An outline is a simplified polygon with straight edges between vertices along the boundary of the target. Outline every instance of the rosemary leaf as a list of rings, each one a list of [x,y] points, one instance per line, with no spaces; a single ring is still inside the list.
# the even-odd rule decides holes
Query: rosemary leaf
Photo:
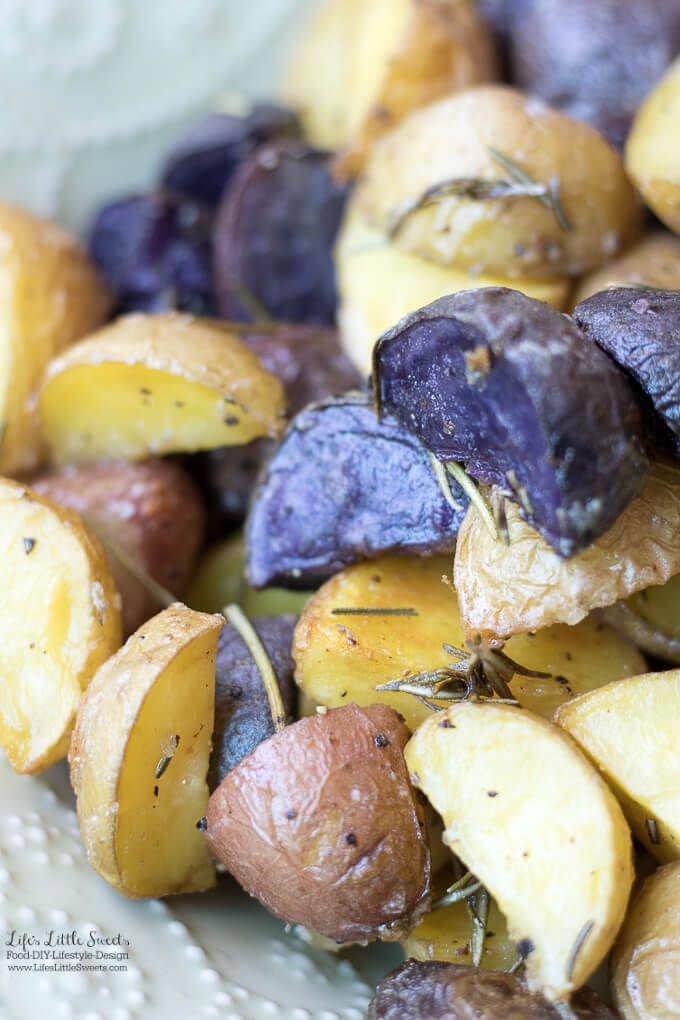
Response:
[[[561,229],[569,233],[572,228],[561,204],[559,193],[559,180],[556,176],[551,179],[549,186],[542,185],[533,178],[517,163],[505,154],[490,146],[487,150],[492,159],[505,169],[512,180],[528,188],[532,186],[536,188],[543,188],[542,192],[534,195],[541,203],[552,211]]]
[[[228,621],[237,631],[246,645],[260,673],[267,694],[274,727],[277,732],[285,728],[287,720],[285,711],[275,672],[270,659],[258,635],[250,621],[238,605],[231,603],[224,608],[223,614]]]
[[[488,892],[481,886],[471,897],[465,899],[465,904],[472,921],[472,933],[470,941],[470,948],[473,966],[481,967],[485,941],[489,908],[489,899]]]
[[[453,497],[447,472],[443,463],[432,453],[428,451],[428,454],[433,471],[438,484],[444,498],[450,507],[457,512],[463,512],[465,508],[458,503]]]
[[[643,291],[649,290],[670,293],[679,293],[678,289],[659,286],[641,281],[636,281],[630,280],[628,281],[613,281],[607,284],[607,289],[633,289]]]
[[[160,605],[166,608],[177,602],[177,598],[169,591],[151,576],[141,563],[124,548],[99,521],[95,521],[88,511],[80,511],[80,515],[88,526],[100,540],[106,551],[122,565],[147,591]]]
[[[567,980],[572,981],[577,958],[580,951],[589,933],[594,926],[594,922],[591,920],[584,925],[577,937],[570,953],[567,965]]]
[[[478,511],[493,540],[498,540],[500,536],[493,514],[488,504],[474,481],[461,465],[454,461],[450,461],[445,464],[447,470],[466,493]]]
[[[411,607],[343,607],[332,609],[331,615],[383,616],[419,616],[418,611]]]

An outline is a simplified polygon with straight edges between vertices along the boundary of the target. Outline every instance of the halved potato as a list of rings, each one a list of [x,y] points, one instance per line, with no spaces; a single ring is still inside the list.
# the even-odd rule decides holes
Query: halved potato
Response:
[[[391,556],[352,566],[334,576],[312,597],[302,613],[295,632],[293,647],[297,682],[314,703],[334,707],[352,701],[367,706],[381,699],[401,713],[412,730],[432,712],[410,694],[376,690],[376,686],[398,678],[403,674],[451,666],[455,660],[443,649],[443,643],[463,647],[464,639],[455,593],[442,582],[442,575],[451,569],[448,557],[424,558]],[[510,686],[522,705],[550,719],[555,708],[576,694],[645,669],[645,661],[630,643],[594,619],[586,619],[578,627],[554,626],[532,635],[520,635],[508,641],[504,651],[521,665],[553,674],[545,680],[516,675]],[[369,608],[375,610],[383,607],[413,609],[417,616],[339,614],[333,610]]]
[[[281,383],[265,369],[238,336],[208,322],[175,312],[162,315],[136,314],[122,317],[49,363],[39,397],[39,407],[44,433],[58,461],[69,462],[117,457],[137,459],[153,454],[206,449],[222,446],[244,444],[259,436],[277,437],[283,428],[285,399]]]
[[[509,286],[562,310],[566,306],[570,285],[567,279],[537,280],[522,278],[512,280],[485,274],[475,274],[450,266],[441,266],[431,260],[403,251],[379,232],[368,225],[357,210],[351,209],[344,222],[335,250],[335,261],[340,299],[338,314],[342,344],[347,354],[361,371],[370,374],[372,349],[379,336],[408,313],[445,295],[468,289],[492,286]]]
[[[121,641],[121,605],[104,550],[76,513],[58,506],[17,482],[0,478],[0,575],[3,597],[0,615],[0,741],[14,770],[23,773],[39,773],[65,756],[82,692],[102,662],[115,652]]]
[[[215,663],[222,617],[197,613],[181,604],[175,604],[147,621],[96,674],[79,711],[69,754],[72,784],[77,795],[77,811],[87,856],[94,869],[122,894],[129,897],[152,897],[202,890],[214,885],[214,868],[196,823],[204,816],[208,801],[207,775],[214,715]]]
[[[402,944],[405,956],[421,961],[437,960],[461,964],[473,964],[470,946],[473,928],[472,921],[464,902],[460,901],[452,905],[429,913],[407,937]],[[486,935],[481,963],[483,969],[506,971],[518,961],[517,949],[508,934],[506,921],[494,900],[490,896]]]
[[[44,458],[45,451],[33,398],[47,362],[69,344],[99,326],[105,319],[111,307],[111,295],[87,255],[72,237],[55,224],[0,202],[0,426],[3,430],[0,452],[0,472],[10,475],[35,469]]]
[[[555,712],[555,721],[571,735],[600,770],[618,797],[634,834],[661,863],[680,859],[680,742],[678,738],[678,720],[680,716],[680,669],[665,672],[651,673],[615,682],[565,703]]]
[[[505,504],[510,544],[491,537],[474,506],[470,507],[458,532],[454,569],[454,578],[465,631],[495,640],[559,623],[577,624],[593,609],[608,606],[652,585],[661,585],[680,571],[680,470],[676,464],[652,463],[644,491],[627,506],[608,531],[579,554],[569,559],[561,559],[534,528],[521,519],[517,505],[507,500]]]
[[[615,1004],[622,1020],[671,1020],[680,1016],[680,861],[660,868],[647,880],[632,902],[615,947],[612,964],[612,990]]]
[[[411,778],[445,820],[445,841],[495,898],[507,921],[509,933],[525,960],[529,989],[542,991],[549,999],[563,998],[586,982],[608,951],[623,920],[633,878],[630,832],[616,798],[573,741],[555,725],[514,706],[467,702],[436,714],[419,728],[404,751]]]

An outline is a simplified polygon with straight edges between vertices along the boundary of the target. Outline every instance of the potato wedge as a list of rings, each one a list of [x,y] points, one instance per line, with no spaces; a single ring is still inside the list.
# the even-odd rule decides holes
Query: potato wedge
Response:
[[[347,568],[326,582],[306,605],[296,628],[293,645],[297,682],[312,701],[333,708],[352,700],[363,706],[380,699],[401,713],[412,730],[431,715],[430,710],[410,694],[386,691],[376,692],[376,686],[397,679],[405,673],[432,670],[454,664],[442,644],[462,647],[465,640],[458,612],[456,596],[440,579],[450,568],[450,560],[441,556],[428,559],[392,556]],[[506,642],[505,652],[526,667],[551,673],[550,678],[540,680],[516,675],[510,686],[522,705],[550,719],[556,707],[574,695],[645,669],[645,661],[629,643],[594,619],[585,620],[576,627],[558,626],[547,628],[534,635],[520,635]],[[414,609],[416,616],[342,615],[333,610],[396,607]]]
[[[16,772],[37,774],[65,756],[82,692],[100,665],[116,651],[121,641],[121,614],[120,599],[103,549],[75,512],[59,507],[17,482],[0,478],[0,556],[3,598],[0,620],[0,743]]]
[[[612,964],[612,991],[615,1004],[622,1020],[670,1020],[680,1015],[680,861],[660,868],[648,878],[632,902],[615,947]]]
[[[378,231],[370,227],[358,210],[351,210],[345,219],[335,250],[335,261],[340,299],[338,314],[342,344],[347,354],[360,370],[368,374],[371,370],[371,352],[378,337],[408,313],[441,297],[462,290],[492,286],[511,286],[530,296],[561,309],[566,306],[570,285],[567,279],[541,280],[522,278],[511,281],[499,276],[472,273],[449,266],[441,266],[431,260],[403,251]]]
[[[680,124],[680,59],[676,59],[668,70],[638,109],[625,147],[625,166],[632,179],[640,190],[645,201],[662,222],[676,233],[680,233],[680,160],[676,140]]]
[[[313,145],[331,149],[346,147],[341,159],[342,173],[353,175],[360,170],[372,140],[385,132],[413,109],[460,88],[497,78],[497,68],[492,42],[471,0],[373,0],[368,4],[361,0],[325,0],[315,11],[291,58],[282,91],[286,104],[300,111],[305,130]]]
[[[39,408],[43,430],[57,460],[67,463],[117,457],[139,459],[154,454],[205,449],[246,443],[260,436],[278,437],[284,423],[284,397],[281,383],[261,366],[259,360],[235,334],[202,320],[177,313],[158,315],[129,315],[119,319],[49,363],[40,393]]]
[[[461,964],[472,964],[470,944],[472,933],[472,921],[465,904],[461,901],[452,905],[429,913],[402,943],[405,957],[422,961],[437,960]],[[506,921],[494,900],[489,897],[489,909],[486,935],[481,963],[481,968],[498,971],[508,971],[519,959],[516,947],[508,934]]]
[[[560,558],[533,527],[521,520],[516,504],[505,502],[510,544],[492,538],[474,507],[470,507],[458,534],[454,569],[454,579],[465,632],[496,640],[523,632],[534,631],[558,623],[577,624],[593,609],[612,604],[650,586],[660,585],[680,571],[680,549],[677,538],[680,528],[680,469],[672,464],[652,463],[644,491],[624,509],[610,529],[581,553],[567,560]]]
[[[0,420],[3,429],[0,453],[0,473],[12,475],[35,469],[46,454],[33,399],[47,362],[69,344],[97,327],[105,320],[112,303],[112,297],[90,260],[75,240],[55,224],[0,202],[0,239],[2,247],[0,267]]]
[[[152,897],[203,890],[215,884],[214,869],[196,822],[205,814],[208,800],[207,776],[214,714],[216,652],[223,617],[197,613],[176,603],[150,620],[98,671],[79,710],[69,753],[72,784],[77,795],[77,811],[87,856],[94,869],[122,894],[131,898]]]
[[[550,109],[542,101],[504,86],[479,86],[454,94],[413,112],[392,131],[375,142],[356,193],[356,202],[370,223],[393,237],[398,247],[448,266],[491,275],[551,279],[593,271],[636,239],[642,223],[641,206],[617,153],[590,126]],[[559,198],[570,229],[566,231],[554,211],[530,195],[481,198],[461,196],[443,186],[450,181],[512,182],[521,173],[544,185],[559,179]],[[431,192],[441,185],[441,194]]]
[[[680,669],[665,672],[651,673],[615,682],[565,703],[555,712],[555,722],[567,731],[599,769],[618,797],[633,833],[651,854],[662,863],[680,859],[680,751],[677,720],[680,716]]]
[[[658,231],[646,236],[619,258],[609,263],[603,268],[581,280],[571,302],[572,308],[592,295],[612,285],[628,282],[648,284],[653,287],[672,289],[680,289],[680,239],[669,233]]]
[[[437,713],[419,728],[405,749],[410,776],[445,820],[445,841],[495,898],[507,920],[509,933],[525,960],[529,988],[554,999],[563,998],[585,983],[609,950],[623,920],[633,878],[630,831],[615,797],[578,748],[560,729],[545,720],[512,706],[467,702]]]

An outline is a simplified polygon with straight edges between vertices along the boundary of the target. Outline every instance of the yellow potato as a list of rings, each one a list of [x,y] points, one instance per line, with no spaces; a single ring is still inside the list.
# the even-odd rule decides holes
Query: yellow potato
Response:
[[[65,756],[82,692],[102,662],[115,652],[121,641],[121,604],[104,551],[76,513],[59,506],[16,482],[0,478],[0,557],[3,599],[0,615],[0,743],[16,772],[38,774]]]
[[[370,142],[418,106],[463,87],[496,78],[497,69],[493,46],[471,0],[336,0],[326,0],[316,8],[291,58],[282,90],[286,104],[299,110],[306,133],[312,143],[326,149],[349,147],[342,161],[344,173],[355,173],[360,170]]]
[[[577,624],[594,608],[608,606],[654,584],[662,584],[680,571],[680,468],[669,464],[652,464],[644,491],[625,508],[610,529],[582,552],[568,560],[559,557],[533,527],[521,520],[515,503],[505,502],[510,544],[492,538],[472,505],[458,531],[454,577],[465,632],[496,640],[517,633],[538,630],[558,622]]]
[[[387,135],[376,141],[357,192],[357,203],[370,223],[388,235],[391,231],[398,246],[439,263],[490,275],[547,279],[591,272],[635,240],[641,226],[641,207],[615,150],[591,127],[548,108],[541,101],[505,87],[489,86],[466,90],[414,112]],[[473,199],[450,194],[422,203],[429,190],[450,181],[511,182],[512,174],[492,153],[492,149],[515,164],[515,175],[524,173],[545,190],[558,183],[560,202],[571,230],[564,229],[554,212],[533,195]]]
[[[399,678],[402,674],[451,666],[455,660],[442,648],[444,642],[462,648],[464,639],[455,595],[440,579],[451,568],[448,557],[425,558],[392,556],[349,567],[326,582],[308,602],[296,627],[292,649],[298,683],[312,702],[333,707],[353,701],[363,706],[382,700],[401,713],[412,730],[429,717],[432,711],[410,694],[376,690],[376,686]],[[554,626],[532,635],[521,635],[508,641],[504,651],[521,665],[553,674],[545,680],[516,676],[509,686],[522,705],[550,719],[556,707],[574,695],[646,669],[644,660],[629,643],[591,618],[574,627]],[[335,615],[333,609],[395,607],[415,609],[417,616]]]
[[[503,704],[463,703],[435,715],[417,730],[404,751],[412,781],[422,790],[445,821],[445,841],[496,900],[507,921],[509,934],[526,960],[528,988],[541,991],[550,999],[563,998],[586,982],[611,947],[624,916],[633,877],[630,832],[618,803],[601,778],[577,747],[558,727],[521,709]]]
[[[627,601],[628,606],[654,628],[676,641],[680,641],[680,575],[676,575],[664,584],[650,587],[631,596]]]
[[[486,275],[473,275],[467,271],[439,265],[432,261],[403,251],[377,231],[370,228],[357,210],[351,210],[345,220],[335,251],[335,262],[340,300],[338,315],[342,344],[347,354],[362,372],[370,373],[372,349],[377,338],[409,312],[445,295],[462,290],[491,286],[511,286],[536,299],[545,301],[560,309],[566,306],[570,283],[563,279],[540,281],[527,278],[512,280]]]
[[[613,284],[627,282],[644,283],[656,287],[667,289],[680,289],[680,239],[669,233],[658,231],[645,237],[619,258],[609,263],[603,268],[581,280],[572,300],[572,308],[581,301]]]
[[[641,192],[646,202],[664,224],[674,231],[680,234],[680,153],[677,142],[680,131],[680,59],[677,59],[638,109],[625,149],[625,161],[626,169]]]
[[[99,326],[107,316],[111,305],[111,296],[90,260],[75,240],[55,224],[0,202],[0,407],[0,427],[2,431],[0,454],[0,472],[10,475],[35,469],[44,458],[45,452],[33,399],[34,394],[48,361],[75,340]]]
[[[208,548],[201,559],[186,596],[186,603],[197,610],[204,612],[219,612],[228,604],[234,602],[239,604],[248,616],[266,616],[284,613],[300,613],[312,593],[295,591],[276,587],[255,590],[248,585],[244,575],[244,558],[243,537],[239,534],[216,543]]]
[[[618,797],[631,827],[638,840],[661,862],[680,859],[680,746],[677,721],[680,716],[680,669],[623,679],[576,698],[561,706],[555,713],[555,721],[571,735],[600,770]]]
[[[284,425],[284,394],[280,382],[262,367],[258,359],[236,335],[200,319],[177,313],[159,315],[129,314],[75,345],[48,365],[38,402],[43,429],[57,461],[68,462],[118,457],[137,460],[152,454],[205,449],[247,443],[258,436],[278,437]]]
[[[214,715],[216,653],[223,617],[197,613],[176,603],[146,622],[96,674],[79,710],[69,755],[72,784],[77,795],[77,810],[86,853],[94,869],[122,894],[129,897],[152,897],[203,890],[215,884],[214,869],[197,822],[205,815],[209,794],[206,778],[208,768]]]
[[[451,963],[472,964],[470,944],[472,932],[472,922],[465,904],[461,901],[448,907],[442,908],[427,915],[402,943],[405,957],[422,961],[439,960]],[[490,897],[487,930],[481,964],[482,969],[505,971],[516,963],[518,956],[515,944],[508,936],[506,921],[494,900]]]
[[[641,890],[632,902],[615,948],[612,964],[612,990],[614,1002],[622,1020],[669,1020],[680,1016],[680,861],[660,868],[646,880]]]

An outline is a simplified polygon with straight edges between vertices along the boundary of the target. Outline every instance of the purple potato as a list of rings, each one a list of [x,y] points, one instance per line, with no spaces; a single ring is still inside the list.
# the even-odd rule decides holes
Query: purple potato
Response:
[[[233,626],[227,622],[220,633],[216,665],[215,716],[213,735],[213,746],[208,775],[208,785],[211,792],[219,786],[225,775],[260,743],[275,733],[265,687],[258,669],[243,640]],[[254,617],[252,622],[267,652],[276,675],[284,706],[291,722],[295,716],[297,689],[293,678],[294,666],[291,654],[293,633],[297,619],[292,613],[273,617]]]
[[[166,160],[162,173],[161,186],[210,206],[216,206],[234,174],[260,144],[278,138],[300,138],[300,124],[295,114],[275,105],[263,104],[254,107],[247,115],[239,116],[223,113],[208,114],[185,133],[174,146]]]
[[[310,590],[350,563],[392,552],[427,554],[452,551],[469,500],[454,482],[451,487],[457,510],[448,505],[437,483],[426,451],[415,437],[389,416],[378,421],[368,395],[355,393],[306,408],[291,422],[284,439],[262,475],[246,525],[246,575],[251,585],[257,588],[273,585]]]
[[[358,372],[341,349],[338,335],[334,330],[317,326],[285,326],[275,332],[244,334],[242,338],[258,356],[265,367],[280,379],[284,386],[291,418],[310,403],[362,386],[362,380]],[[226,447],[192,456],[193,469],[206,493],[209,510],[209,529],[214,538],[241,524],[245,517],[257,476],[263,463],[273,453],[274,445],[271,440],[261,439],[241,447]]]
[[[415,433],[440,460],[462,462],[474,478],[496,486],[518,503],[525,519],[539,530],[561,556],[571,557],[604,533],[644,484],[647,466],[639,407],[627,379],[605,354],[589,341],[572,321],[546,304],[509,289],[494,287],[462,292],[442,298],[407,316],[379,339],[374,352],[374,384],[382,407]]]
[[[119,295],[119,311],[161,311],[176,308],[204,315],[213,315],[215,311],[212,275],[211,215],[195,203],[165,193],[127,197],[103,207],[96,216],[90,233],[89,250],[111,288]]]
[[[574,318],[585,334],[593,339],[636,383],[644,401],[666,430],[674,455],[680,458],[680,292],[623,287],[600,292],[579,303],[574,312]]]
[[[329,156],[301,144],[289,142],[263,146],[242,166],[219,206],[214,236],[215,254],[214,265],[215,283],[220,311],[224,318],[251,321],[261,309],[274,319],[297,323],[333,324],[337,300],[332,250],[349,187],[334,181],[329,170]]]
[[[537,95],[574,118],[587,121],[618,147],[622,147],[636,110],[680,50],[680,3],[676,0],[568,0],[531,0],[511,24],[511,63],[513,81],[526,91]]]
[[[420,962],[410,959],[388,974],[379,985],[367,1012],[367,1020],[490,1020],[558,1020],[562,1014],[541,994],[528,991],[524,979],[511,974],[478,969],[470,966],[437,961]],[[575,1020],[615,1020],[615,1015],[590,988],[583,988],[573,995],[570,1002]]]

